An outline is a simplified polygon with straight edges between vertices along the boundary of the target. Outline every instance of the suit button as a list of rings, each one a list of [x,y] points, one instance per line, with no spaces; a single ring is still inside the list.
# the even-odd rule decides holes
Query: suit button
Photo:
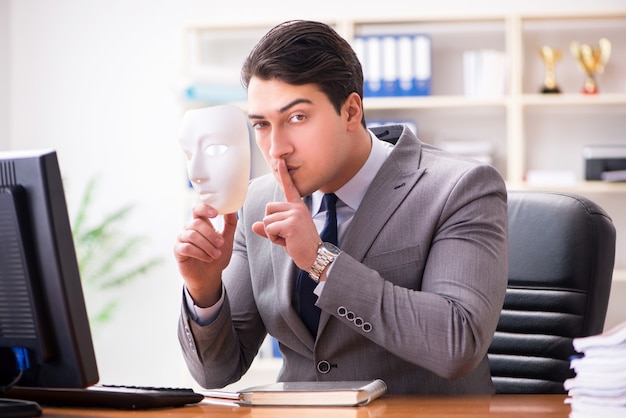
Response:
[[[188,343],[192,352],[196,352],[194,343],[190,328],[187,326],[185,326],[185,331]]]
[[[362,326],[363,331],[366,332],[370,332],[372,329],[372,325],[368,322],[364,322]]]
[[[337,309],[338,314],[343,317],[344,316],[346,315],[347,311],[348,310],[344,307],[342,306]]]
[[[348,321],[353,321],[355,319],[356,315],[352,311],[348,311],[346,315],[346,319],[350,320]]]
[[[317,369],[320,373],[325,374],[329,372],[331,368],[330,362],[324,360],[317,363]]]
[[[364,322],[362,318],[360,317],[356,317],[354,320],[354,324],[358,327],[360,327],[362,326]]]

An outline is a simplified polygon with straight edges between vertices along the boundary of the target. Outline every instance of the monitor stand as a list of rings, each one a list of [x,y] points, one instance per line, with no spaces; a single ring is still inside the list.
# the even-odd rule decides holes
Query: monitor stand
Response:
[[[42,410],[38,403],[30,401],[4,398],[0,398],[0,417],[7,418],[37,417],[42,415]]]

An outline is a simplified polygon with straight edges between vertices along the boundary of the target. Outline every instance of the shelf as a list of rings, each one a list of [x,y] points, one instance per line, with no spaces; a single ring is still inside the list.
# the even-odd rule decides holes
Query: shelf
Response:
[[[430,96],[408,97],[366,97],[363,102],[365,110],[406,109],[421,109],[454,108],[479,107],[502,107],[506,105],[507,101],[505,97],[493,98],[470,98],[460,95],[434,95]]]
[[[516,98],[509,96],[490,98],[471,98],[460,95],[433,95],[431,96],[407,97],[364,97],[364,107],[369,110],[398,109],[424,109],[478,107],[501,107],[506,105]],[[606,93],[595,95],[573,94],[528,94],[519,96],[521,105],[529,107],[550,106],[626,106],[626,94],[616,93]]]
[[[510,190],[525,190],[548,191],[553,191],[570,193],[585,194],[601,193],[604,194],[626,194],[626,182],[614,182],[592,181],[583,181],[568,185],[530,185],[524,182],[507,182],[507,188]]]
[[[531,94],[523,95],[521,99],[521,104],[525,106],[601,106],[626,105],[626,94],[618,93],[602,93],[595,95],[586,95],[582,94]]]

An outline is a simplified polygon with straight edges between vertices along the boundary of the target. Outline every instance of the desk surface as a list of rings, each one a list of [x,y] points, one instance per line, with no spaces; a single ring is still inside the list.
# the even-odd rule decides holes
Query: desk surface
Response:
[[[540,418],[544,417],[557,418],[567,418],[570,413],[570,406],[564,403],[565,395],[497,395],[490,397],[419,397],[385,396],[374,401],[368,405],[360,407],[241,407],[206,403],[178,408],[143,411],[93,410],[85,409],[43,408],[43,417],[79,417],[83,418],[96,417],[116,418],[125,417],[209,417],[213,418],[232,417],[267,418],[299,418],[320,417],[331,418],[412,417],[427,417],[431,418],[444,417],[474,418],[481,417],[516,418]]]

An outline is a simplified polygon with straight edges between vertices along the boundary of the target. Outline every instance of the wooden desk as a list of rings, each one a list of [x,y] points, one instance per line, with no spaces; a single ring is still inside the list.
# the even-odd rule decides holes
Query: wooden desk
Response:
[[[308,418],[313,417],[336,418],[361,418],[384,417],[398,418],[409,417],[413,418],[418,417],[440,418],[447,417],[469,418],[488,417],[511,418],[568,418],[571,406],[564,404],[565,395],[497,395],[492,397],[415,397],[385,396],[366,406],[341,408],[333,407],[242,407],[204,403],[187,407],[146,411],[93,410],[85,409],[44,408],[43,417],[120,418],[125,417],[147,417],[220,418],[225,417],[270,418]]]

